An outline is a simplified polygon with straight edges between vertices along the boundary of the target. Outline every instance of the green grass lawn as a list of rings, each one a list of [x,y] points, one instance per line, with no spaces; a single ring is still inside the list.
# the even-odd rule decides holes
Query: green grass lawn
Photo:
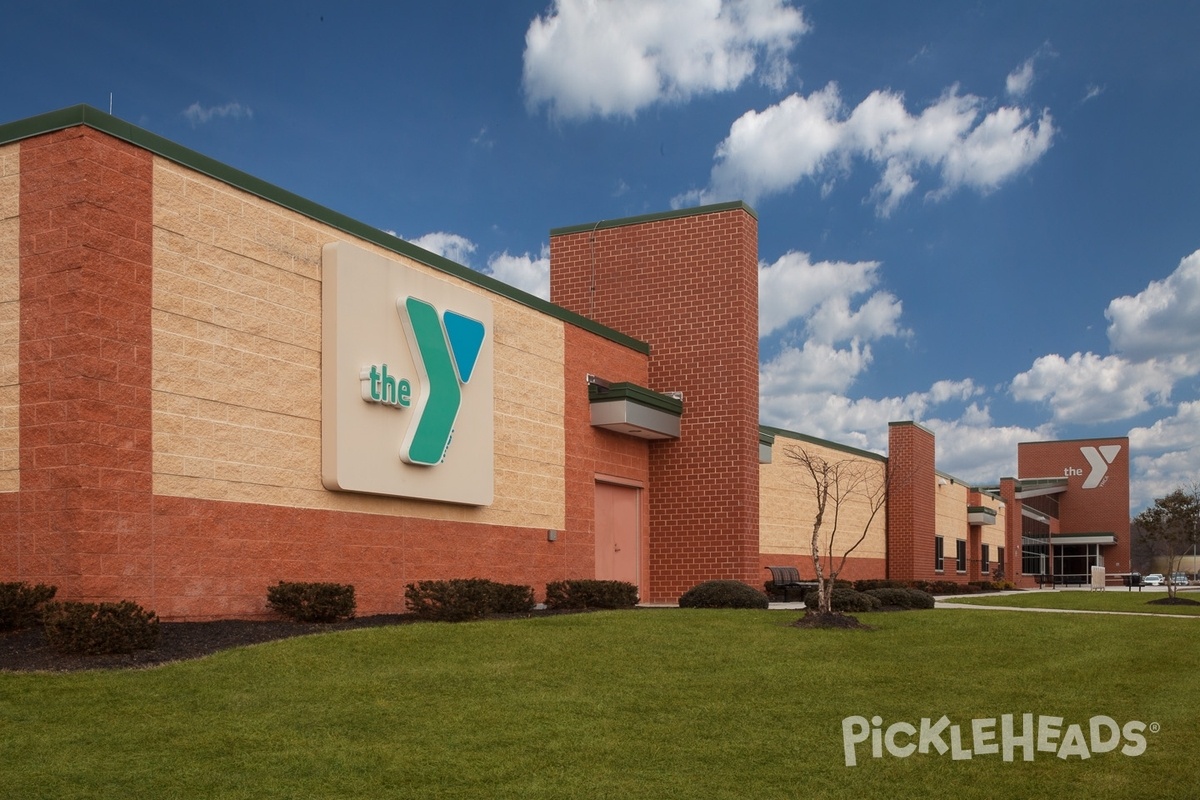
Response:
[[[995,798],[1152,796],[1195,785],[1191,770],[1200,747],[1199,629],[1193,620],[952,610],[862,615],[875,631],[817,631],[789,628],[795,611],[709,611],[661,609],[453,625],[431,624],[358,630],[277,642],[144,671],[0,676],[0,798],[452,798]],[[1031,763],[990,754],[955,761],[949,753],[873,758],[869,741],[856,747],[857,766],[846,767],[841,721],[855,715],[914,725],[948,716],[971,748],[971,720],[1023,714],[1063,717],[1062,734],[1098,715],[1155,725],[1140,756],[1106,752],[1064,759],[1039,751]]]
[[[982,597],[941,597],[943,601],[976,605],[1003,606],[1023,608],[1037,608],[1144,613],[1200,616],[1200,605],[1165,605],[1151,604],[1153,600],[1167,598],[1166,591],[1130,591],[1123,589],[1111,589],[1101,592],[1074,590],[1047,592],[1035,592]],[[1200,600],[1200,592],[1180,591],[1178,597],[1196,600]]]

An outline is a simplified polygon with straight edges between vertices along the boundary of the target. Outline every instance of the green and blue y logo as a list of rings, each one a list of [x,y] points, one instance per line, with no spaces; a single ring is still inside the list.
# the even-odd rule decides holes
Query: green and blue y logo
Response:
[[[409,426],[401,447],[401,458],[409,464],[436,465],[442,461],[448,448],[462,403],[462,388],[470,382],[486,334],[484,323],[453,311],[445,311],[440,315],[432,304],[411,296],[397,300],[397,308],[408,335],[409,345],[421,386],[412,404],[415,418]]]
[[[322,483],[327,489],[481,506],[494,502],[495,472],[495,400],[493,302],[489,295],[454,284],[436,271],[343,241],[327,243],[322,250],[322,401]]]

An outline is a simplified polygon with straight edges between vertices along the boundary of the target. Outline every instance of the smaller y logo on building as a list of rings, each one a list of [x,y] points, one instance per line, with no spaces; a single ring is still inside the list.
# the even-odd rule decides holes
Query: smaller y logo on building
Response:
[[[469,383],[486,334],[483,322],[452,311],[446,311],[440,317],[432,304],[411,296],[397,300],[397,309],[404,323],[415,366],[419,374],[419,391],[413,405],[415,419],[408,429],[400,451],[401,459],[410,464],[435,465],[443,461],[462,403],[462,387]]]
[[[1081,447],[1081,452],[1089,464],[1090,471],[1080,488],[1087,489],[1097,488],[1105,483],[1109,465],[1115,460],[1121,449],[1121,445],[1104,445],[1099,447],[1085,446]],[[1077,471],[1080,475],[1083,471]]]

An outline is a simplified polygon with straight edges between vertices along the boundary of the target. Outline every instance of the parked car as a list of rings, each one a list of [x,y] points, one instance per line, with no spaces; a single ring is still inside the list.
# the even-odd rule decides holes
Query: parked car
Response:
[[[1159,586],[1165,584],[1165,579],[1162,574],[1154,573],[1143,576],[1142,583],[1146,586]]]
[[[1189,586],[1189,581],[1187,577],[1184,573],[1173,573],[1170,577],[1170,583],[1178,587],[1183,586]]]

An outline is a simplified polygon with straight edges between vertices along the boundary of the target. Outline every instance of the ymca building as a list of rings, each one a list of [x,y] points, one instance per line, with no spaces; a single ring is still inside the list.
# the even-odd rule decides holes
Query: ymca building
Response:
[[[534,586],[566,578],[620,579],[636,583],[645,602],[671,602],[702,579],[731,578],[761,587],[767,565],[794,564],[811,577],[812,500],[799,478],[794,456],[802,452],[856,464],[888,492],[876,512],[849,503],[844,513],[867,533],[842,576],[967,582],[1000,573],[1019,583],[1085,581],[1092,566],[1129,571],[1129,452],[1126,438],[1020,444],[1017,473],[990,486],[970,486],[936,469],[934,434],[913,421],[892,423],[888,457],[759,424],[757,218],[749,206],[730,203],[551,230],[551,302],[544,301],[88,107],[79,106],[0,126],[0,580],[54,583],[62,600],[133,600],[168,620],[264,616],[266,589],[279,580],[353,583],[362,614],[404,611],[404,585],[424,579],[479,577]]]

